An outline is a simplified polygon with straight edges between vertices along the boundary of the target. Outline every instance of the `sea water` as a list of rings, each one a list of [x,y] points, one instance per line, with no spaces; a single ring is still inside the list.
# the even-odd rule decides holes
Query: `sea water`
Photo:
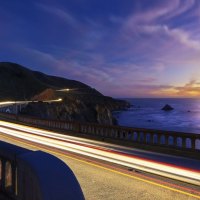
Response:
[[[162,98],[158,99],[158,98],[154,99],[150,98],[137,98],[133,99],[125,99],[132,105],[131,108],[125,111],[118,112],[114,112],[114,115],[117,119],[119,125],[131,127],[144,128],[154,129],[161,130],[175,131],[191,133],[200,133],[200,99],[188,99]],[[167,104],[168,104],[175,109],[171,111],[165,111],[161,109]]]

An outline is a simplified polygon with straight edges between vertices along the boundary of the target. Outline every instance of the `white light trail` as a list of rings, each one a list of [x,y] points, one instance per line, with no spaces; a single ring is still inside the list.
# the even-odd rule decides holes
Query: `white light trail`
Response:
[[[36,144],[40,144],[59,149],[68,151],[95,158],[129,167],[156,174],[179,180],[198,185],[200,185],[200,171],[192,171],[188,169],[181,168],[173,166],[171,166],[156,162],[132,156],[123,155],[121,150],[116,150],[116,145],[113,145],[115,148],[109,148],[102,146],[98,143],[91,142],[87,139],[82,139],[70,136],[68,136],[48,131],[42,130],[35,128],[16,124],[2,121],[0,121],[0,132],[5,134],[29,141],[33,142]]]
[[[13,105],[20,104],[25,104],[35,102],[40,102],[38,101],[3,101],[5,102],[0,102],[0,106],[5,106],[12,105],[15,104]],[[48,103],[54,102],[58,102],[62,101],[62,98],[57,98],[59,99],[47,100],[42,102],[50,102]]]
[[[66,88],[64,89],[60,89],[55,91],[64,92],[68,92],[73,89]]]

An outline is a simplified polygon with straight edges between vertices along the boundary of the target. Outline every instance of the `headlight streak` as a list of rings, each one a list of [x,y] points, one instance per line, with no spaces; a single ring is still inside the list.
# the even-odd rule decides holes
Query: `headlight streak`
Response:
[[[36,100],[30,101],[31,100],[27,101],[8,101],[0,102],[0,105],[1,107],[6,106],[19,104],[23,104],[39,102],[40,101],[34,101]],[[46,100],[42,102],[50,102],[48,103],[55,102],[61,102],[62,100],[62,98],[57,98],[59,99]]]
[[[76,139],[78,138],[73,137],[73,139],[65,138],[69,136],[62,137],[64,135],[54,133],[47,131],[37,129],[30,127],[30,128],[26,126],[0,121],[0,125],[7,126],[5,127],[0,127],[0,132],[9,135],[30,141],[36,143],[41,144],[60,149],[68,151],[95,158],[133,168],[152,173],[183,181],[198,185],[200,185],[200,172],[194,171],[173,167],[158,163],[132,157],[125,156],[117,153],[110,152],[111,148],[104,148],[89,144],[89,147],[87,147],[88,143],[79,141],[77,144]],[[13,128],[18,130],[9,129],[9,127]]]

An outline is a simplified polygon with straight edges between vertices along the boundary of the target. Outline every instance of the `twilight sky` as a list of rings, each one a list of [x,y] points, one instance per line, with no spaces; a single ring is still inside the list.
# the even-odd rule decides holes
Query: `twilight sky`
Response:
[[[11,61],[48,74],[61,76],[66,78],[78,80],[87,84],[95,88],[104,94],[116,97],[200,97],[200,0],[81,0],[0,0],[0,61]]]

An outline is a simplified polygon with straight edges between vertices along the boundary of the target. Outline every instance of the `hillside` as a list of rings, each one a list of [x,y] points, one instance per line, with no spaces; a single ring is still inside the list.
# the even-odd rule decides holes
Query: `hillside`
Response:
[[[31,100],[40,101],[36,103],[29,103],[20,113],[24,115],[29,115],[41,118],[49,119],[53,119],[77,121],[90,122],[102,124],[116,124],[116,120],[112,115],[112,110],[119,110],[127,108],[129,105],[126,101],[118,100],[102,95],[101,93],[87,85],[78,81],[52,76],[47,75],[40,72],[33,71],[26,68],[17,64],[5,62],[0,62],[0,101],[11,100]],[[60,102],[48,103],[43,101],[50,100],[61,99],[63,100]],[[67,88],[70,90],[64,91],[62,90]]]
[[[92,93],[97,95],[101,95],[101,94],[87,85],[82,83],[78,81],[66,79],[58,77],[52,76],[47,75],[40,72],[33,71],[20,65],[14,63],[4,62],[0,62],[0,99],[1,101],[6,100],[23,100],[32,98],[32,97],[48,88],[54,89],[71,88],[80,88],[85,90],[88,92],[92,91]]]

